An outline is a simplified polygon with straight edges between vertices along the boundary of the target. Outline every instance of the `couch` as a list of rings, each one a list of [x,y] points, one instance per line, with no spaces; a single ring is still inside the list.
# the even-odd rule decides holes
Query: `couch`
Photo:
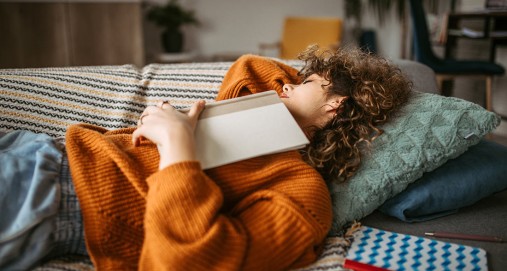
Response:
[[[300,270],[340,270],[348,247],[353,240],[345,231],[355,220],[365,225],[391,231],[420,236],[429,231],[450,231],[507,237],[507,179],[506,175],[507,148],[488,141],[486,136],[501,122],[497,116],[477,105],[454,98],[439,97],[434,72],[426,66],[409,60],[393,60],[413,82],[414,97],[391,123],[384,127],[386,132],[377,139],[370,152],[365,152],[364,166],[350,183],[330,187],[336,219],[326,243],[325,251],[316,263]],[[212,102],[229,67],[232,62],[152,64],[139,68],[131,65],[25,69],[0,69],[0,132],[24,129],[57,137],[64,135],[68,124],[86,122],[112,129],[135,125],[144,108],[161,100],[168,100],[177,108],[188,107],[194,100],[202,99]],[[425,183],[435,182],[435,176],[449,175],[453,165],[464,163],[468,159],[479,158],[480,169],[474,170],[475,179],[471,181],[465,180],[469,176],[451,178],[456,187],[446,187],[438,190],[453,192],[457,198],[445,203],[447,210],[439,205],[427,213],[417,214],[413,217],[404,217],[407,209],[400,209],[400,202],[406,203],[406,198],[412,199],[422,188],[413,185],[423,185],[426,190],[430,189],[430,196],[440,192]],[[476,241],[443,239],[446,241],[481,247],[487,251],[490,270],[504,270],[507,266],[507,244]],[[89,259],[70,255],[41,264],[33,270],[92,270],[93,266]],[[487,160],[478,154],[483,147],[487,150],[486,157],[493,148],[495,153],[490,168],[485,169],[480,161]],[[297,68],[302,65],[297,61],[284,61]],[[482,171],[495,173],[492,177],[484,175]],[[449,194],[439,195],[440,200],[448,198]],[[422,198],[422,203],[430,202],[429,198]],[[471,188],[462,193],[461,187]],[[447,185],[448,179],[438,182]],[[491,185],[489,180],[495,178],[495,183]]]
[[[373,227],[402,233],[424,237],[426,232],[453,232],[473,234],[477,234],[503,237],[504,243],[487,242],[467,240],[447,239],[442,240],[461,244],[483,248],[487,251],[488,265],[489,270],[493,271],[506,270],[507,266],[507,220],[507,191],[505,188],[489,196],[485,197],[474,203],[463,207],[450,214],[429,220],[409,223],[396,218],[378,210],[376,210],[362,219],[361,220],[362,224]],[[419,63],[414,63],[410,61],[402,61],[399,65],[404,72],[413,80],[415,88],[425,92],[439,93],[438,88],[433,77],[433,71],[427,67]],[[503,183],[507,182],[507,175],[501,177]],[[503,167],[507,168],[507,163]]]

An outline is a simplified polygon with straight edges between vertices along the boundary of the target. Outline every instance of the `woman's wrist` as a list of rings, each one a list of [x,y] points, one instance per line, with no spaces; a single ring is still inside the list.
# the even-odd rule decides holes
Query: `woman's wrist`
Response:
[[[179,112],[172,107],[168,101],[161,102],[159,106],[150,106],[145,109],[138,122],[138,127],[134,132],[132,136],[132,142],[134,146],[138,146],[141,138],[145,138],[156,144],[158,149],[160,158],[159,169],[162,169],[172,164],[184,161],[196,160],[194,136],[194,131],[200,114],[204,108],[205,102],[201,101],[194,103],[187,113]]]
[[[160,157],[159,168],[160,170],[172,164],[184,161],[189,161],[196,160],[195,146],[193,133],[190,131],[184,131],[187,129],[178,129],[172,133],[166,142],[157,145]]]

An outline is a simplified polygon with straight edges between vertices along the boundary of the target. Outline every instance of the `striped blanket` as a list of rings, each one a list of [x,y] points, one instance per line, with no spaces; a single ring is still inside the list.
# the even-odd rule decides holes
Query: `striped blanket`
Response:
[[[177,108],[187,107],[197,100],[205,100],[210,103],[215,99],[224,76],[232,62],[217,62],[211,63],[161,64],[151,64],[139,69],[131,65],[111,66],[22,69],[10,69],[0,70],[0,133],[19,129],[48,134],[54,137],[64,136],[67,126],[77,123],[89,123],[112,129],[135,125],[139,116],[146,106],[153,105],[162,100],[168,100]],[[346,251],[350,244],[350,239],[343,237],[331,237],[326,240],[325,250],[317,262],[297,271],[322,270],[340,270]],[[53,260],[34,269],[39,271],[76,270],[94,270],[89,258],[70,256]],[[287,64],[298,67],[300,62],[286,62]]]
[[[231,63],[204,63],[196,64],[148,65],[139,70],[130,65],[114,66],[4,70],[0,70],[0,130],[7,131],[22,129],[45,133],[54,136],[63,136],[68,125],[84,122],[112,129],[119,128],[135,124],[139,116],[146,106],[154,104],[161,100],[168,100],[178,108],[185,107],[199,99],[210,101],[214,100],[224,75]]]

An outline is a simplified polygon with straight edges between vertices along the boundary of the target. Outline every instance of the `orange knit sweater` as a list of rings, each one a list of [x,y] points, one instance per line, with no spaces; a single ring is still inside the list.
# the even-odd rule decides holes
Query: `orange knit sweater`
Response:
[[[196,161],[180,162],[158,171],[159,156],[155,145],[144,140],[139,147],[133,147],[131,137],[134,127],[113,131],[90,125],[76,125],[69,128],[67,134],[67,149],[73,179],[82,210],[88,251],[97,270],[281,270],[306,265],[315,260],[331,223],[331,210],[330,197],[326,185],[318,173],[304,162],[297,151],[276,154],[255,158],[220,167],[203,172]],[[249,55],[237,61],[226,76],[219,97],[223,99],[242,95],[262,89],[281,89],[281,85],[295,76],[293,69],[280,63]],[[259,79],[260,86],[248,80]]]

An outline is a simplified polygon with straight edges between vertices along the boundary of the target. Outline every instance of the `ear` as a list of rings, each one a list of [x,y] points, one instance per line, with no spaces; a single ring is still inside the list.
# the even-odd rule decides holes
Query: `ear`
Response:
[[[338,97],[333,97],[329,102],[329,104],[332,106],[327,107],[327,112],[330,112],[334,114],[338,113],[340,110],[341,105],[350,97],[347,96],[342,96]]]

